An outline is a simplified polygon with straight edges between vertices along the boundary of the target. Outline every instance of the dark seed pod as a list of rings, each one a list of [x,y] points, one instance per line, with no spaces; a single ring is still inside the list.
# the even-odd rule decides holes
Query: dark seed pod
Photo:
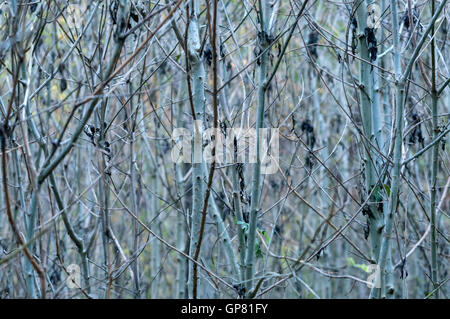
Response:
[[[402,262],[399,267],[400,269],[400,279],[405,279],[408,275],[408,273],[406,269],[406,258],[403,258]]]
[[[109,7],[109,11],[112,21],[113,21],[113,25],[117,25],[117,13],[118,5],[116,1],[113,1]]]
[[[220,52],[220,55],[222,59],[225,57],[225,49],[223,43],[221,43],[219,48]]]
[[[313,168],[314,164],[314,162],[313,162],[311,154],[309,153],[306,158],[305,163],[309,170],[311,170]]]
[[[243,214],[243,218],[245,223],[249,223],[249,213],[248,211],[244,211]]]
[[[283,231],[283,227],[279,225],[276,225],[275,228],[275,232],[278,236],[282,236],[281,235]]]
[[[310,121],[311,120],[307,119],[303,121],[301,125],[301,130],[304,132],[308,133],[312,133],[314,130],[313,126],[312,126]]]
[[[225,121],[219,121],[219,126],[221,130],[222,135],[226,137],[227,135],[227,126]]]
[[[92,138],[93,136],[93,134],[89,125],[86,125],[83,130],[84,130],[84,132],[88,137]]]
[[[370,216],[368,217],[372,216],[372,213],[368,205],[365,205],[362,210],[362,214],[365,216]]]
[[[30,10],[33,14],[34,13],[37,7],[37,2],[34,2],[30,4]]]
[[[257,62],[258,67],[261,63],[261,61],[259,55],[260,55],[260,51],[259,47],[256,46],[253,51],[256,58],[257,57],[258,57]]]
[[[354,55],[356,54],[357,44],[357,28],[358,26],[357,21],[355,17],[353,17],[351,21],[352,31],[352,37],[351,41],[352,53]]]
[[[244,285],[242,284],[236,284],[232,286],[234,287],[233,288],[237,291],[238,295],[240,298],[244,298],[245,297],[246,289]]]
[[[352,17],[351,24],[353,29],[357,29],[358,26],[357,21],[355,17]]]
[[[366,38],[370,61],[373,62],[377,59],[377,51],[378,53],[377,44],[377,40],[375,34],[375,30],[372,28],[366,28],[365,31]],[[373,66],[372,64],[371,70],[373,70]]]
[[[367,223],[366,224],[364,227],[364,238],[367,240],[369,236],[370,230],[370,225],[371,224]]]
[[[406,30],[409,30],[410,28],[410,15],[409,10],[405,10],[405,11],[401,19],[400,23],[403,23]],[[419,14],[416,7],[414,7],[411,11],[413,26],[417,24],[419,20],[419,28],[422,29],[422,27],[420,24],[419,18]]]
[[[421,126],[419,123],[421,122],[421,118],[420,117],[417,113],[413,113],[411,117],[411,123],[414,127],[410,135],[408,140],[409,144],[414,144],[417,142],[424,146],[424,138],[422,133]]]
[[[205,60],[210,67],[211,65],[213,56],[212,55],[212,51],[210,46],[207,46],[204,51],[203,54]]]
[[[232,65],[230,61],[227,63],[227,70],[229,73],[232,69]]]
[[[269,182],[272,188],[277,189],[278,189],[278,184],[274,181],[276,180],[270,179]]]
[[[137,14],[135,9],[134,6],[133,6],[130,11],[130,15],[131,19],[135,21],[136,22],[140,21],[139,20],[139,15]]]
[[[58,269],[54,269],[52,272],[52,274],[50,276],[50,281],[52,284],[53,285],[57,285],[60,281],[61,277],[60,275],[60,271]]]
[[[63,92],[67,89],[67,82],[65,78],[62,78],[60,81],[60,91]]]
[[[316,260],[319,260],[323,252],[323,248],[321,248],[316,254]]]
[[[308,41],[307,44],[308,44],[307,49],[310,55],[314,61],[317,60],[318,56],[317,50],[317,46],[319,39],[319,33],[315,30],[314,30],[309,33]]]

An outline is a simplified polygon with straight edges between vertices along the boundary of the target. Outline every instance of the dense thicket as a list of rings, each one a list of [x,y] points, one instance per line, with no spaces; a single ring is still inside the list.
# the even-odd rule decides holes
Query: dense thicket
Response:
[[[449,129],[449,6],[446,0],[342,0],[167,0],[163,1],[125,0],[70,1],[62,0],[12,0],[0,2],[0,131],[1,153],[0,220],[0,298],[448,298],[449,288],[449,157],[447,141]],[[245,136],[249,131],[272,128],[269,149],[264,135]],[[187,154],[190,147],[209,151],[210,159]],[[276,167],[273,173],[264,165],[268,157]],[[254,161],[239,152],[255,151]],[[183,151],[184,160],[173,161]],[[226,145],[226,160],[220,158]]]

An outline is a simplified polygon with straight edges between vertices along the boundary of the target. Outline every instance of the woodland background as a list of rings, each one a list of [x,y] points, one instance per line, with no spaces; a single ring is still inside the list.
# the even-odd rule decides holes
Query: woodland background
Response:
[[[342,0],[338,1],[318,0],[105,0],[83,1],[47,0],[12,0],[0,2],[0,131],[1,153],[0,222],[0,298],[449,298],[449,161],[448,144],[450,96],[448,34],[450,7],[446,0]],[[178,127],[185,127],[205,146],[221,147],[216,139],[200,134],[207,128],[280,128],[280,152],[276,174],[262,175],[259,154],[257,163],[174,163],[170,153],[177,141],[171,133]]]

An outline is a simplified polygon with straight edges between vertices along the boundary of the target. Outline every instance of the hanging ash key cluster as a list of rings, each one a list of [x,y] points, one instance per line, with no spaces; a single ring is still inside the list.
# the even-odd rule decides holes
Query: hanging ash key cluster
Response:
[[[372,62],[376,61],[377,57],[378,50],[377,47],[377,40],[375,35],[376,29],[372,28],[365,28],[365,33],[369,55],[370,62]],[[373,66],[372,64],[371,70],[373,70]]]
[[[84,133],[91,139],[91,143],[95,146],[97,145],[97,140],[99,139],[100,133],[100,128],[98,128],[92,125],[86,125],[84,128]]]
[[[314,164],[313,157],[312,153],[316,142],[315,132],[314,131],[314,127],[309,119],[305,119],[301,124],[301,129],[302,133],[306,135],[306,143],[308,147],[310,150],[306,158],[306,166],[311,170]]]
[[[104,153],[109,161],[111,160],[111,146],[109,142],[105,140],[102,143],[100,140],[100,134],[101,130],[100,127],[96,127],[92,125],[86,125],[84,128],[84,132],[90,139],[92,144],[102,150],[102,153]],[[107,126],[105,122],[104,125],[105,130]]]
[[[213,53],[210,45],[207,45],[203,53],[203,57],[208,66],[211,66],[213,57]]]
[[[239,181],[239,192],[240,198],[242,203],[247,204],[251,203],[251,196],[249,196],[245,190],[246,184],[245,186],[244,171],[244,164],[242,163],[236,162],[238,163],[235,163]],[[238,150],[237,139],[235,136],[233,141],[234,151],[234,156],[236,160],[238,157]],[[248,223],[249,221],[249,212],[244,210],[243,214],[244,222]]]
[[[357,21],[355,17],[352,17],[351,20],[351,32],[352,30],[351,37],[351,43],[352,55],[356,55],[357,46],[358,44],[357,31],[358,25]]]
[[[412,19],[413,25],[412,27],[414,28],[418,27],[422,32],[423,27],[420,21],[420,15],[418,11],[417,6],[414,6],[411,11],[407,9],[403,14],[402,19],[401,17],[400,25],[402,22],[406,30],[410,30],[411,28],[411,21],[410,16]]]
[[[408,141],[410,145],[416,144],[417,142],[422,146],[420,147],[424,147],[424,142],[425,140],[422,133],[421,126],[421,119],[419,115],[417,113],[413,112],[410,120],[412,128],[409,137]]]
[[[319,40],[319,34],[316,30],[312,30],[309,34],[308,39],[307,48],[310,56],[313,61],[315,61],[318,59],[318,55],[317,48]]]

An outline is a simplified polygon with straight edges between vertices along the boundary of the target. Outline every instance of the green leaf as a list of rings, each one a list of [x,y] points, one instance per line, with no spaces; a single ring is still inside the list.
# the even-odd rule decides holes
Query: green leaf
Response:
[[[270,238],[266,231],[259,229],[258,228],[258,232],[260,232],[260,234],[264,236],[267,244],[270,242]]]
[[[354,266],[355,264],[355,262],[353,258],[352,257],[348,257],[347,260],[348,265],[350,266]]]
[[[380,201],[382,200],[382,197],[380,193],[380,188],[377,184],[377,186],[375,186],[373,193],[373,195],[375,199],[375,201],[379,202]]]
[[[263,255],[260,247],[259,243],[256,243],[255,246],[255,253],[257,258],[262,258]]]
[[[390,187],[386,184],[384,184],[384,187],[388,197],[390,196]]]
[[[363,270],[364,272],[369,273],[370,273],[369,268],[369,266],[364,264],[356,264],[355,267],[356,267]]]
[[[369,265],[363,264],[356,264],[353,258],[352,257],[348,257],[350,258],[347,258],[347,262],[349,266],[352,266],[360,269],[367,273],[370,273],[369,269]]]

